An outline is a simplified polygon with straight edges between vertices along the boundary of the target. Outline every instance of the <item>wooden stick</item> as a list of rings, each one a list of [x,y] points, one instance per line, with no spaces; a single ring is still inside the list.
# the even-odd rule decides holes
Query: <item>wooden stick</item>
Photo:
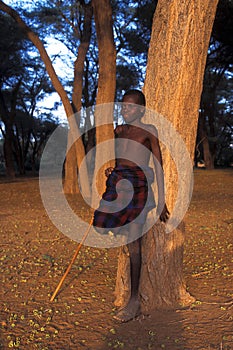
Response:
[[[59,283],[50,300],[52,302],[55,298],[64,281],[70,270],[72,266],[75,261],[80,250],[89,232],[93,221],[93,218],[92,218],[88,227],[86,231],[83,236],[83,237],[76,250],[70,263],[61,279]]]

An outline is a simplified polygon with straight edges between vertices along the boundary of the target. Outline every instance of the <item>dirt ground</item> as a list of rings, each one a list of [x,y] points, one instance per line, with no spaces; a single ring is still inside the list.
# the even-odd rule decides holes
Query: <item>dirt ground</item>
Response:
[[[49,300],[77,247],[77,243],[60,233],[53,225],[47,216],[41,201],[37,178],[18,179],[13,182],[7,182],[2,179],[0,185],[1,196],[0,203],[1,234],[0,239],[1,250],[0,261],[1,284],[0,289],[0,304],[1,326],[0,349],[17,348],[17,349],[64,350],[94,349],[99,350],[112,349],[141,350],[152,349],[187,350],[200,349],[204,350],[215,349],[222,350],[233,349],[233,170],[220,170],[208,171],[195,169],[195,185],[191,204],[185,218],[186,224],[186,236],[184,263],[184,272],[188,290],[196,298],[196,302],[187,308],[167,311],[155,311],[149,316],[123,324],[116,323],[113,318],[114,310],[113,303],[118,249],[96,249],[84,246],[81,251],[56,299],[52,303]]]

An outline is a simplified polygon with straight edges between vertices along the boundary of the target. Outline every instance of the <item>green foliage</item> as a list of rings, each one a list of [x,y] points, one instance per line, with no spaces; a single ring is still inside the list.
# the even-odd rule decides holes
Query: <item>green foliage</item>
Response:
[[[131,87],[141,87],[144,80],[149,43],[152,24],[153,15],[156,7],[157,1],[119,1],[113,1],[113,13],[114,19],[115,39],[117,51],[118,52],[117,59],[117,96],[121,95],[121,90],[126,90]]]
[[[212,34],[213,38],[217,41],[222,45],[224,46],[225,50],[225,60],[228,54],[229,62],[233,63],[233,35],[232,37],[233,29],[233,2],[230,0],[220,0],[218,4],[218,6]]]
[[[49,125],[48,120],[38,123],[39,109],[38,103],[42,101],[46,95],[54,92],[45,69],[36,53],[31,51],[31,43],[25,37],[13,20],[10,17],[0,13],[0,23],[2,30],[0,34],[0,116],[1,136],[5,139],[11,137],[11,150],[8,144],[8,152],[11,152],[20,173],[24,173],[26,163],[30,154],[33,154],[34,162],[41,146],[42,147],[48,135],[54,128],[56,122],[51,119],[50,111],[46,112],[46,107],[42,113],[47,114],[46,119],[49,119]],[[3,155],[3,151],[1,151],[1,156]]]
[[[229,0],[220,0],[218,6],[213,28],[205,72],[201,104],[201,111],[200,118],[203,118],[202,123],[199,123],[198,138],[198,142],[202,139],[204,134],[208,140],[209,155],[215,165],[227,166],[233,162],[233,100],[232,96],[233,84],[233,40],[232,36],[233,24],[233,3]],[[201,144],[201,158],[204,159],[204,151]]]
[[[1,29],[0,40],[0,87],[4,83],[8,81],[11,77],[17,78],[21,76],[24,71],[24,67],[22,65],[22,57],[24,53],[25,47],[25,38],[22,32],[18,28],[15,22],[8,16],[0,13],[0,25]]]

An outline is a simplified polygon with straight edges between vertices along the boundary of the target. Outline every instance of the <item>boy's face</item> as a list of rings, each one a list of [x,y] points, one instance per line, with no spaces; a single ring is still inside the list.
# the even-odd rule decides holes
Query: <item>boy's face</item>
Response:
[[[137,96],[132,95],[126,95],[128,96],[124,96],[122,102],[123,103],[122,106],[121,113],[126,123],[131,123],[137,119],[141,118],[143,116],[145,108],[142,105],[138,104],[138,100]]]

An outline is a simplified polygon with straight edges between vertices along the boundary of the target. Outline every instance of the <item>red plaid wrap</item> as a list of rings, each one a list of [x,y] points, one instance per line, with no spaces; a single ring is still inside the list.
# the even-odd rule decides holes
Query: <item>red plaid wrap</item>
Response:
[[[155,203],[151,185],[154,179],[154,174],[152,168],[129,167],[117,166],[108,178],[106,182],[106,190],[103,195],[98,208],[94,213],[93,227],[94,225],[98,231],[105,233],[110,230],[116,233],[121,229],[121,227],[133,221],[137,223],[144,224],[149,211],[155,207]],[[126,181],[120,181],[122,180],[128,180]]]

